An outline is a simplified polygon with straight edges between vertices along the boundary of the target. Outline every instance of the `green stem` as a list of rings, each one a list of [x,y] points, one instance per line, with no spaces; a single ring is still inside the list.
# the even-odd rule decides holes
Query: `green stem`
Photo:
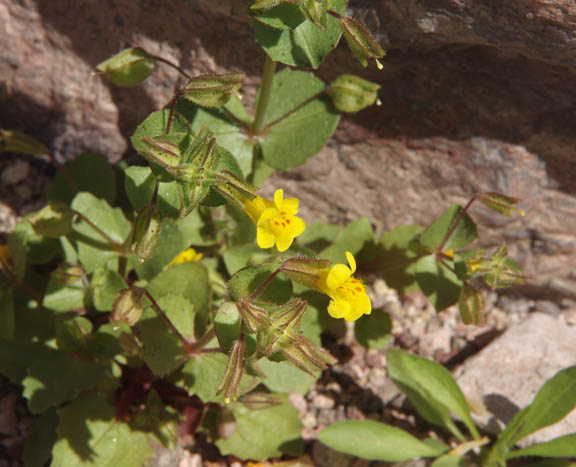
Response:
[[[265,116],[270,98],[273,80],[277,65],[278,64],[267,55],[264,67],[256,111],[255,119],[252,125],[252,134],[260,134],[264,123]]]
[[[192,345],[190,349],[190,353],[200,353],[208,343],[212,341],[216,336],[216,332],[214,327],[213,327]]]
[[[100,235],[112,246],[113,246],[116,251],[120,253],[124,253],[123,246],[115,241],[105,232],[81,213],[73,209],[70,209],[71,212],[79,217],[89,226]]]
[[[166,59],[163,58],[159,56],[151,55],[150,56],[150,57],[156,60],[164,63],[170,66],[175,69],[184,76],[188,79],[191,79],[192,77],[182,69],[182,68]]]

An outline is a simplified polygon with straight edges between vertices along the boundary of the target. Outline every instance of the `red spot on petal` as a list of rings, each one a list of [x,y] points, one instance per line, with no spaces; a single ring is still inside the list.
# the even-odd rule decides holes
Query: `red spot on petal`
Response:
[[[356,287],[355,290],[359,292],[363,291],[362,290],[362,288],[360,287]]]
[[[274,221],[274,224],[277,226],[281,225],[280,224],[280,222],[278,221]]]

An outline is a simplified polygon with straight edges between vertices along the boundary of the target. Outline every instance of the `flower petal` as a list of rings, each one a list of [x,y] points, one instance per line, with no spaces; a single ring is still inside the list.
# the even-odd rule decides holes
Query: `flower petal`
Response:
[[[346,257],[351,269],[352,273],[353,274],[356,270],[356,262],[354,257],[351,252],[347,251],[346,253]]]
[[[257,230],[257,243],[259,247],[264,249],[273,247],[275,243],[276,239],[273,233],[264,228],[259,227]]]
[[[280,210],[282,209],[283,201],[283,190],[281,189],[277,189],[274,194],[274,203],[277,209]]]
[[[277,235],[276,238],[276,245],[279,252],[281,252],[285,251],[292,245],[294,238],[292,235]]]
[[[329,273],[326,279],[326,283],[327,287],[331,290],[335,290],[347,280],[352,274],[352,272],[348,266],[341,264],[336,264],[331,268]]]
[[[336,319],[345,318],[350,312],[350,305],[347,301],[341,300],[331,300],[328,306],[328,312],[330,316]]]
[[[299,205],[299,200],[296,198],[286,198],[288,199],[284,199],[282,205],[280,209],[288,214],[292,215],[296,215],[298,213]]]

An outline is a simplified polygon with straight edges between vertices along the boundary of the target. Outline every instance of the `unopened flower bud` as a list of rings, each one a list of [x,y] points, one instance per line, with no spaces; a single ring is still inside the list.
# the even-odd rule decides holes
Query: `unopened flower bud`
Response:
[[[153,248],[156,244],[161,231],[163,218],[161,213],[156,205],[148,205],[138,213],[134,225],[133,241],[131,247],[131,251],[137,255],[140,263],[151,256]]]
[[[137,47],[124,50],[105,61],[100,63],[96,68],[99,72],[103,73],[112,83],[118,86],[125,87],[137,85],[146,79],[151,73],[155,64],[155,59],[144,49]]]
[[[66,203],[58,201],[50,201],[45,207],[28,218],[28,220],[36,232],[41,235],[51,238],[56,238],[67,235],[71,232],[72,222],[74,216],[73,212]]]
[[[381,88],[378,84],[365,80],[357,76],[351,75],[341,75],[334,81],[327,91],[337,109],[342,112],[357,112],[375,103],[377,99],[377,91]]]
[[[385,52],[371,35],[363,24],[349,17],[343,16],[340,19],[340,25],[344,36],[352,52],[362,65],[366,68],[368,59],[374,58],[379,69],[383,68],[378,59],[385,56]]]
[[[232,95],[240,89],[244,76],[243,72],[235,74],[207,75],[191,78],[185,86],[182,96],[198,105],[206,107],[220,107],[226,104]]]
[[[467,283],[462,287],[458,304],[463,323],[468,325],[483,326],[485,321],[484,313],[485,307],[484,297],[481,291]]]
[[[58,280],[61,284],[66,285],[71,285],[81,280],[84,275],[84,271],[82,266],[77,264],[62,263],[58,265],[56,270],[52,273],[52,277]]]
[[[328,352],[302,336],[295,336],[287,341],[279,341],[277,345],[281,350],[283,355],[293,364],[297,367],[313,376],[317,376],[318,371],[326,369],[328,364],[334,364],[337,360],[328,353]]]
[[[526,215],[524,211],[517,208],[515,205],[519,203],[521,199],[508,196],[499,193],[491,192],[482,193],[476,197],[479,201],[493,210],[498,212],[508,217],[513,217],[514,213],[518,213],[523,216]]]
[[[225,402],[228,403],[232,400],[237,400],[241,381],[243,375],[246,362],[246,345],[242,334],[239,339],[232,345],[225,371],[219,386],[217,389],[217,394],[224,392],[225,396]]]
[[[40,156],[45,154],[48,152],[46,147],[41,143],[35,139],[21,132],[12,130],[6,130],[0,129],[0,152],[7,152],[30,155]]]
[[[129,288],[120,290],[115,299],[112,308],[112,312],[110,317],[111,321],[122,321],[131,326],[135,325],[140,319],[143,313],[142,299],[144,295],[144,289],[133,286]]]
[[[165,168],[170,168],[177,167],[181,162],[181,154],[178,145],[161,136],[153,137],[143,136],[141,139],[142,143],[146,146],[146,151],[142,152],[142,155],[148,159],[149,161],[157,164]]]
[[[284,261],[280,268],[283,273],[292,280],[311,288],[317,288],[316,284],[320,276],[320,272],[328,267],[332,263],[328,260],[303,257],[295,257]]]
[[[239,301],[236,304],[246,326],[252,332],[256,332],[260,330],[270,323],[270,319],[268,314],[265,310],[250,302],[244,297],[240,297]]]

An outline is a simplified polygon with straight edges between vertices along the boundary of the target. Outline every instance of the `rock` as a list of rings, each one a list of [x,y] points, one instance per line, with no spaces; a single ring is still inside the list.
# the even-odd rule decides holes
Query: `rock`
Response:
[[[473,415],[476,421],[490,432],[497,433],[514,415],[520,409],[531,403],[538,389],[551,377],[562,369],[576,364],[576,329],[565,325],[561,320],[542,313],[533,313],[519,323],[515,323],[501,336],[476,355],[468,360],[455,372],[455,376],[466,397],[471,400],[474,406],[485,407],[485,413]],[[576,431],[576,410],[558,423],[536,432],[522,440],[519,444],[525,446],[544,441],[572,432]]]
[[[16,185],[27,177],[30,171],[30,166],[26,161],[20,160],[4,168],[2,172],[1,181],[3,184],[10,185]]]
[[[382,84],[381,106],[345,117],[331,144],[305,165],[289,173],[276,175],[265,185],[264,192],[269,194],[279,185],[300,196],[304,218],[345,223],[362,215],[388,229],[407,223],[427,224],[453,202],[464,203],[478,191],[499,191],[523,198],[526,217],[509,219],[474,205],[470,214],[480,223],[481,245],[494,246],[506,239],[512,257],[520,261],[533,281],[526,291],[534,295],[552,293],[574,298],[573,258],[576,253],[575,183],[573,179],[576,109],[575,5],[571,0],[510,0],[505,6],[458,0],[436,2],[413,0],[350,0],[353,15],[366,22],[389,52],[382,71],[360,68],[344,44],[331,55],[318,74],[329,82],[342,72],[352,72]],[[0,126],[29,132],[46,144],[57,157],[69,159],[86,150],[102,152],[115,161],[131,151],[127,139],[148,113],[165,105],[183,80],[173,68],[160,64],[149,79],[139,87],[118,89],[92,73],[97,64],[129,45],[137,45],[180,65],[193,75],[209,72],[246,72],[246,102],[253,100],[264,55],[254,42],[245,11],[248,1],[119,0],[103,8],[97,2],[0,0],[0,103],[5,110],[0,117]]]

